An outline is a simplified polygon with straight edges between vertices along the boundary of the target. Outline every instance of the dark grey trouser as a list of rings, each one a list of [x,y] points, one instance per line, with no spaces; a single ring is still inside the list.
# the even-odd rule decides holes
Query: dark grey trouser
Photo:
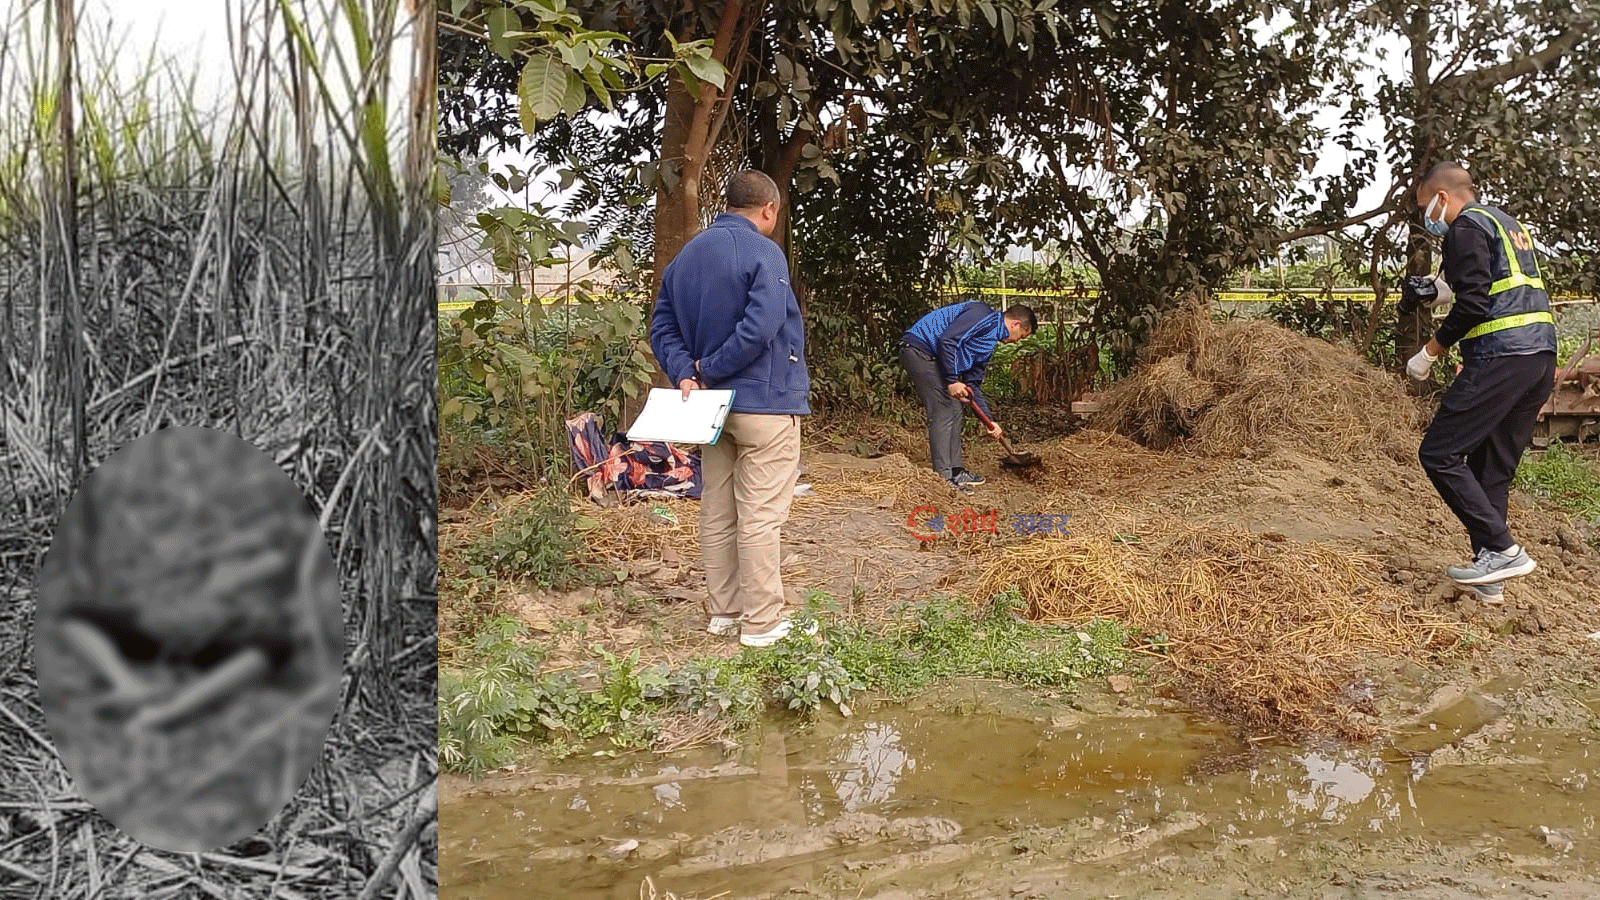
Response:
[[[1552,392],[1556,362],[1555,353],[1499,357],[1467,362],[1443,396],[1439,409],[1424,435],[1419,450],[1419,461],[1441,496],[1468,531],[1474,554],[1483,549],[1503,551],[1515,543],[1507,524],[1508,494],[1519,460],[1529,444],[1538,412]]]
[[[961,402],[949,394],[935,358],[903,343],[900,350],[900,362],[909,374],[916,391],[924,404],[928,419],[928,434],[932,467],[938,474],[947,479],[953,477],[953,469],[962,465],[961,436],[963,410]]]

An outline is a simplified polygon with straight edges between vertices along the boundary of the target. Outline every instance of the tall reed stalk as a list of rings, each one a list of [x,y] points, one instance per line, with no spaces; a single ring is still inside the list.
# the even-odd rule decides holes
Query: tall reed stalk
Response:
[[[139,864],[159,852],[133,847],[78,803],[42,726],[31,662],[32,581],[58,516],[86,472],[140,435],[164,424],[208,425],[237,433],[271,455],[315,501],[342,572],[347,643],[341,706],[322,764],[268,832],[278,856],[220,855],[214,865],[186,867],[199,891],[232,878],[252,897],[293,871],[298,896],[348,896],[365,876],[394,873],[383,846],[408,830],[403,820],[436,771],[436,436],[433,188],[435,149],[434,5],[416,0],[226,0],[230,70],[204,73],[155,49],[127,47],[115,24],[95,20],[71,0],[23,0],[0,26],[0,429],[0,588],[0,674],[11,689],[0,695],[0,819],[35,804],[0,841],[0,883],[28,884],[46,896],[65,896],[75,884],[172,885],[171,865]],[[215,107],[201,100],[201,84],[233,86]],[[117,60],[139,60],[135,75],[118,75]],[[380,766],[396,768],[388,784],[373,779]]]

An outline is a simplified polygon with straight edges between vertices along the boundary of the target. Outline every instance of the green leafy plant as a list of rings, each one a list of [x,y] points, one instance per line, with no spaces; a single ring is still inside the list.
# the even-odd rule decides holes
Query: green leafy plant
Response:
[[[750,721],[760,709],[764,701],[761,686],[751,675],[734,664],[722,659],[692,660],[667,676],[666,689],[689,713],[707,719],[726,718],[738,721]]]
[[[1600,467],[1584,458],[1556,439],[1544,451],[1524,459],[1517,472],[1515,482],[1517,486],[1594,525],[1600,526]]]
[[[451,770],[476,775],[508,763],[513,758],[519,739],[538,733],[540,712],[546,701],[534,680],[546,656],[540,646],[525,639],[525,625],[514,619],[499,617],[484,622],[457,659],[441,662],[439,681],[439,739],[442,764]]]
[[[487,532],[463,549],[462,558],[471,574],[480,578],[492,575],[528,579],[545,588],[567,589],[591,580],[594,569],[586,561],[587,549],[576,529],[577,517],[571,508],[570,496],[562,487],[547,486],[525,496],[495,519]]]
[[[593,645],[594,669],[582,675],[576,667],[540,673],[545,656],[518,620],[494,619],[440,673],[441,758],[449,769],[477,774],[511,760],[521,741],[539,742],[547,754],[560,757],[581,752],[614,753],[651,744],[666,716],[684,714],[743,728],[768,704],[811,715],[831,705],[847,716],[861,691],[872,689],[890,697],[907,697],[948,676],[984,676],[1032,686],[1057,687],[1077,679],[1116,672],[1125,662],[1127,633],[1117,622],[1095,621],[1078,628],[1025,622],[1020,594],[1013,588],[981,606],[957,597],[939,597],[895,609],[889,621],[867,622],[843,616],[827,595],[811,594],[795,619],[819,626],[815,636],[798,631],[771,648],[747,649],[738,658],[695,658],[673,667],[643,665],[638,649],[621,655]],[[604,738],[611,749],[594,751],[594,741]]]

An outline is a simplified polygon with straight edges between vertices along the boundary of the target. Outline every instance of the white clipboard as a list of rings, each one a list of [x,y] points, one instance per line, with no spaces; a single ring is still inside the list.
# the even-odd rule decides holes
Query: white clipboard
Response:
[[[721,433],[734,396],[735,390],[692,390],[685,401],[681,389],[653,388],[649,393],[644,408],[627,432],[629,441],[663,441],[686,444],[715,444]]]

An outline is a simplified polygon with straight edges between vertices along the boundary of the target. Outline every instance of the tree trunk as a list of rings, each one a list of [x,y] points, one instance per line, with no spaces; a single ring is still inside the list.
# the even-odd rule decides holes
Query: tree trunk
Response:
[[[796,296],[803,318],[807,309],[807,298],[794,245],[792,205],[794,175],[804,148],[809,141],[809,132],[797,129],[780,150],[769,158],[757,160],[758,167],[773,179],[779,191],[779,217],[772,236],[784,252],[789,263],[791,286]]]
[[[1416,99],[1414,143],[1411,162],[1414,177],[1420,178],[1437,146],[1429,68],[1431,63],[1429,7],[1420,3],[1414,10],[1406,28],[1412,63],[1412,84]],[[1402,365],[1430,339],[1434,330],[1433,314],[1429,308],[1419,306],[1414,312],[1397,317],[1396,344],[1397,363]],[[1408,236],[1407,275],[1427,275],[1431,272],[1432,255],[1428,239],[1423,229],[1412,227]],[[1408,181],[1402,204],[1411,203],[1418,185]]]
[[[675,75],[670,79],[662,130],[660,163],[654,220],[654,268],[652,278],[652,297],[659,293],[662,275],[666,266],[698,229],[698,184],[689,185],[684,175],[685,159],[696,102],[682,81]]]
[[[658,295],[665,268],[688,241],[701,229],[700,210],[701,183],[731,102],[724,100],[724,92],[706,83],[699,84],[699,97],[695,96],[677,72],[670,74],[661,137],[661,149],[653,230],[654,254],[651,288],[652,299]],[[726,86],[730,88],[737,82],[744,51],[734,54],[744,10],[743,0],[727,0],[713,43],[713,57],[729,70]],[[670,382],[657,361],[652,378],[653,387],[670,387]],[[643,404],[643,396],[623,406],[625,415],[632,417]]]

